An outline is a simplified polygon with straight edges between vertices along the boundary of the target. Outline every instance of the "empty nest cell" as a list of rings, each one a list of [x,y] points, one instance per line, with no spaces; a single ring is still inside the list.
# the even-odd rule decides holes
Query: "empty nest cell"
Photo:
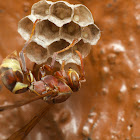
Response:
[[[65,48],[70,45],[68,42],[62,39],[61,40],[54,42],[50,45],[49,44],[48,49],[51,57],[52,55],[53,57],[54,52],[60,51],[61,50]],[[67,59],[71,50],[70,49],[68,50],[63,52],[57,55],[57,59],[61,59],[62,60]]]
[[[33,62],[38,63],[36,64],[41,64],[46,62],[49,56],[48,57],[48,53],[47,49],[46,49],[34,42],[31,42],[26,48],[26,54],[29,59]]]
[[[45,42],[46,46],[53,42],[54,41],[59,40],[59,27],[58,27],[53,23],[48,20],[44,20],[39,22],[38,22],[36,26],[36,30],[35,34],[37,37],[38,38],[44,42]]]
[[[85,43],[86,42],[87,42],[91,44],[92,45],[96,45],[96,44],[100,37],[100,31],[98,27],[94,24],[91,24],[87,26],[82,28],[82,31],[81,36]]]
[[[85,58],[89,53],[91,49],[91,45],[88,43],[84,43],[84,41],[82,39],[76,44],[75,45],[73,48],[74,52],[73,50],[74,56],[76,56],[76,59],[79,59],[80,61],[80,59],[76,52],[74,51],[77,50],[81,53],[83,58]]]
[[[20,21],[18,25],[18,31],[22,37],[26,40],[29,39],[30,36],[32,31],[33,25],[33,21],[32,23],[31,19],[28,18],[30,17],[26,17],[21,20]]]
[[[36,3],[32,6],[31,13],[32,14],[36,16],[36,18],[43,19],[43,18],[47,18],[49,14],[49,9],[51,5],[51,2],[45,0],[41,0],[43,1],[40,1]]]
[[[78,50],[81,54],[83,59],[84,58],[89,54],[89,53],[91,49],[91,45],[88,43],[83,43],[85,42],[81,39],[79,42],[74,45],[75,46],[71,48],[70,51],[69,56],[69,60],[68,58],[66,63],[74,63],[78,65],[82,64],[81,63],[80,59],[78,55],[75,51],[76,50]]]
[[[64,25],[63,26],[60,30],[61,39],[62,38],[66,38],[64,39],[71,43],[74,39],[79,39],[81,36],[81,27],[77,24],[73,22],[69,22],[71,23],[68,23]]]
[[[73,21],[81,26],[86,26],[94,22],[93,19],[92,15],[88,8],[86,6],[79,4],[80,5],[76,5],[74,9]]]
[[[50,14],[51,16],[49,18],[50,20],[54,22],[54,23],[60,27],[64,24],[65,24],[71,21],[72,13],[72,9],[67,2],[64,2],[60,1],[62,2],[57,2],[53,4],[50,8]]]

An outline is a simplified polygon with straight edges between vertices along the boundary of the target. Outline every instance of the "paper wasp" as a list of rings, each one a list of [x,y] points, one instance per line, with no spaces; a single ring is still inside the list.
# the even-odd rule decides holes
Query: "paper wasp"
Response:
[[[57,54],[63,52],[72,47],[76,44],[77,40],[77,39],[73,40],[72,44],[71,44],[67,47],[64,49],[54,53],[51,65],[44,65],[39,68],[38,74],[39,79],[35,79],[35,78],[30,70],[27,70],[23,51],[28,45],[31,41],[32,37],[34,33],[35,27],[38,20],[36,20],[33,26],[32,32],[30,38],[26,43],[19,55],[19,58],[16,51],[9,55],[3,60],[1,65],[0,68],[1,77],[2,81],[6,88],[7,88],[12,92],[16,94],[25,92],[28,90],[38,95],[34,98],[27,101],[22,102],[18,102],[17,104],[6,106],[0,107],[0,111],[2,111],[13,108],[19,107],[28,103],[35,101],[39,99],[42,99],[51,105],[56,103],[60,103],[66,100],[71,96],[72,92],[76,92],[80,89],[81,83],[85,81],[85,75],[82,56],[80,52],[76,50],[75,52],[77,53],[81,62],[81,66],[79,66],[80,76],[79,75],[76,71],[70,68],[67,73],[64,68],[65,64],[65,61],[62,62],[61,69],[58,71],[54,71],[54,67],[56,59]],[[9,140],[24,139],[25,137],[40,119],[43,117],[50,105],[48,106],[41,110],[42,111],[29,122],[26,126],[15,133],[9,138]],[[51,73],[51,75],[46,75],[46,71],[52,72]],[[27,79],[28,83],[23,83],[24,79]],[[21,60],[21,65],[20,63]]]

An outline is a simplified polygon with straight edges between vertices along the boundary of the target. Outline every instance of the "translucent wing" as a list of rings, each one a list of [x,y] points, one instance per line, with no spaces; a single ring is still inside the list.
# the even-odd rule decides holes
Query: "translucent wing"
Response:
[[[22,128],[13,134],[7,139],[10,140],[23,140],[34,127],[42,118],[53,105],[50,104],[50,105],[45,106],[41,111],[30,120],[28,124],[27,124]]]
[[[0,111],[2,111],[15,108],[28,104],[34,101],[38,101],[37,100],[42,98],[46,96],[52,95],[53,94],[57,94],[57,91],[50,91],[46,93],[38,96],[26,101],[22,101],[18,102],[13,105],[2,106],[0,107]]]

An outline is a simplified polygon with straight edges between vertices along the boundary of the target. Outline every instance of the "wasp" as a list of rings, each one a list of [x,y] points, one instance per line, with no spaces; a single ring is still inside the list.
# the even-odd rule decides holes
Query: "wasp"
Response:
[[[52,68],[53,70],[52,66],[47,65],[43,65],[39,70],[41,77],[39,81],[36,81],[31,71],[27,72],[29,73],[24,74],[20,65],[20,63],[18,59],[17,53],[16,51],[14,52],[4,59],[0,67],[1,77],[1,79],[6,88],[10,90],[12,92],[16,94],[25,92],[28,90],[38,95],[42,95],[47,93],[50,91],[52,92],[52,96],[50,93],[50,95],[43,98],[43,99],[47,101],[51,101],[54,103],[59,103],[64,101],[69,98],[72,92],[75,92],[79,90],[81,85],[81,81],[83,81],[83,74],[82,72],[82,76],[79,77],[78,73],[74,70],[70,68],[67,73],[65,72],[64,67],[64,61],[61,67],[61,70],[59,71],[54,72],[52,75],[47,75],[44,73],[48,70],[49,71],[53,71]],[[26,75],[28,80],[30,83],[29,85],[24,83],[23,84],[24,76],[25,75]],[[80,58],[82,64],[82,57],[79,51],[76,51]],[[83,72],[83,68],[79,70]]]
[[[80,88],[81,86],[81,82],[85,82],[85,75],[83,61],[81,53],[77,50],[75,51],[79,57],[81,64],[82,65],[78,67],[80,72],[80,76],[75,70],[71,68],[66,72],[64,66],[65,68],[65,62],[64,60],[59,71],[54,71],[54,67],[56,59],[57,54],[63,52],[72,47],[76,44],[77,40],[77,39],[73,40],[72,44],[71,44],[67,47],[64,49],[54,53],[52,60],[52,63],[49,65],[44,65],[40,67],[38,72],[39,78],[37,79],[33,76],[32,72],[26,68],[26,64],[23,51],[27,47],[31,40],[34,33],[35,27],[38,20],[36,20],[33,26],[32,32],[30,38],[26,43],[22,50],[19,54],[19,57],[18,55],[16,51],[15,51],[9,55],[3,60],[1,66],[0,64],[0,69],[1,79],[6,88],[12,92],[12,93],[17,94],[25,92],[28,90],[38,95],[34,98],[24,102],[18,102],[17,104],[6,106],[0,107],[0,111],[2,111],[13,108],[18,107],[39,99],[43,99],[45,101],[50,104],[54,104],[63,102],[67,100],[71,95],[73,92],[77,92]],[[33,124],[34,123],[29,124],[25,127],[33,127],[40,119],[46,111],[47,109],[45,108],[39,113],[38,117],[34,120],[34,117],[31,123],[33,120],[36,122]],[[23,131],[23,129],[19,130],[16,134],[16,136],[11,136],[11,138],[15,139],[19,138],[17,135],[17,133],[21,136],[20,134],[21,130]],[[51,75],[47,75],[46,72],[47,71],[51,72]],[[28,82],[24,83],[24,82],[26,78]],[[26,135],[25,135],[21,138],[19,139],[23,139]],[[28,133],[29,131],[31,129],[28,129]]]

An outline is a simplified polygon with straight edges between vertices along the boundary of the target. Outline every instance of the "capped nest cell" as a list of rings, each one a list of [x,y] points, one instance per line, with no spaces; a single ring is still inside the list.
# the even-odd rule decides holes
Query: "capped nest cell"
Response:
[[[37,23],[36,24],[34,35],[33,35],[31,43],[27,46],[26,51],[27,57],[32,61],[38,64],[42,64],[46,62],[47,62],[48,58],[52,58],[54,53],[63,49],[70,45],[73,41],[74,40],[78,40],[74,45],[73,47],[57,55],[56,60],[58,62],[61,64],[64,59],[66,64],[71,63],[78,65],[80,65],[80,60],[78,56],[75,52],[75,50],[79,50],[81,53],[83,58],[87,56],[90,52],[91,46],[96,44],[100,37],[100,30],[94,23],[94,21],[91,13],[87,7],[81,4],[75,4],[77,5],[70,4],[64,1],[50,2],[52,1],[41,0],[33,5],[31,11],[31,15],[29,15],[25,17],[19,21],[18,30],[18,31],[23,38],[24,38],[27,42],[29,38],[32,31],[33,25],[36,20],[39,19]]]

